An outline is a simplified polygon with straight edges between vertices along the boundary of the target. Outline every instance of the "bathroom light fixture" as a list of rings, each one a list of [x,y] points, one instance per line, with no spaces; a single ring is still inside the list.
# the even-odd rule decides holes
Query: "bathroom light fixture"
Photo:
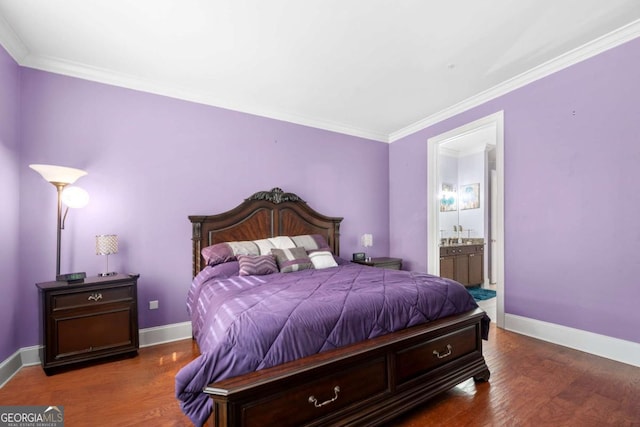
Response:
[[[99,274],[99,276],[109,276],[116,275],[116,272],[109,272],[108,261],[109,255],[118,253],[118,235],[108,234],[110,235],[96,235],[96,255],[106,255],[106,268],[105,272]]]
[[[63,192],[68,185],[73,183],[81,177],[87,175],[87,172],[79,169],[67,167],[41,164],[32,164],[28,166],[36,171],[47,181],[56,187],[58,204],[57,213],[57,239],[56,262],[56,277],[60,275],[61,230],[64,228],[64,219],[67,215],[68,209],[66,210],[63,219],[62,212],[63,197],[65,202],[69,202],[68,207],[84,207],[88,202],[88,193],[85,191],[76,187],[70,194],[63,196]]]

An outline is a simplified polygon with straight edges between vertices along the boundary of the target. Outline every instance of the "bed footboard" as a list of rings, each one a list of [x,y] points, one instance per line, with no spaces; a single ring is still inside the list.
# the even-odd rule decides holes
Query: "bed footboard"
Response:
[[[490,374],[482,353],[481,322],[484,312],[477,309],[470,312],[425,324],[338,349],[318,354],[278,366],[210,384],[204,391],[213,399],[214,412],[210,420],[211,426],[255,426],[276,425],[280,426],[377,425],[384,423],[470,378],[480,381],[488,381]]]

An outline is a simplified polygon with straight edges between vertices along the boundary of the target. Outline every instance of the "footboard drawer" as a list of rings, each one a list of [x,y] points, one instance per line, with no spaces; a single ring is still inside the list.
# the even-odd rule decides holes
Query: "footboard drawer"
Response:
[[[381,357],[375,360],[369,361],[357,367],[335,372],[302,385],[287,389],[245,406],[242,411],[242,425],[249,427],[277,426],[281,427],[290,426],[299,426],[313,419],[321,418],[329,413],[333,413],[356,403],[378,395],[388,390],[388,384],[385,358]]]
[[[227,419],[214,421],[214,425],[230,425],[248,427],[276,426],[281,427],[305,425],[322,419],[328,415],[350,410],[360,404],[389,392],[389,380],[386,357],[378,357],[364,361],[355,368],[353,366],[335,370],[326,369],[305,381],[298,379],[292,382],[285,380],[276,387],[264,387],[258,395],[248,395],[235,401],[230,407],[215,405],[214,417],[222,417]],[[210,384],[206,391],[211,394],[226,394],[226,389],[218,389],[215,384]],[[226,400],[222,396],[219,400]]]
[[[396,354],[396,361],[397,383],[401,384],[439,366],[446,364],[474,351],[479,350],[477,340],[478,333],[476,325],[471,325],[465,328],[416,345],[403,350]]]

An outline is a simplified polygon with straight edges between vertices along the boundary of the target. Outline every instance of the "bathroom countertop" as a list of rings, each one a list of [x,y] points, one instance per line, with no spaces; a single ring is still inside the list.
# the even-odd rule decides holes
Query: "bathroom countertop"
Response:
[[[470,239],[463,239],[463,243],[462,243],[440,244],[441,247],[455,247],[460,246],[479,245],[483,245],[485,244],[484,239],[479,238],[477,239],[472,238]]]

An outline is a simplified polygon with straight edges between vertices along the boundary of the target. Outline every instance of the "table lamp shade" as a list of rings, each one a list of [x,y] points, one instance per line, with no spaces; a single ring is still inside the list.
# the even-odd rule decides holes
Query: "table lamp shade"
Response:
[[[111,234],[109,235],[100,235],[96,236],[96,255],[105,255],[116,254],[118,251],[118,236]]]

